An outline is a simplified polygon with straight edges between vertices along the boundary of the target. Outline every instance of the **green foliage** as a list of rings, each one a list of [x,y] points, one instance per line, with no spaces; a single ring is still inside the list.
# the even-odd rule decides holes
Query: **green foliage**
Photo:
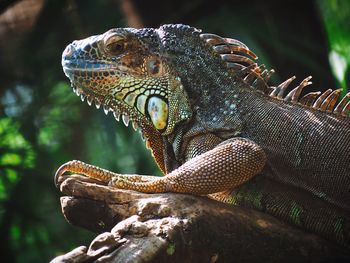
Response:
[[[34,167],[35,161],[35,153],[31,145],[22,135],[19,130],[19,124],[15,122],[9,118],[2,118],[0,121],[0,213],[3,213],[2,203],[7,200],[9,194],[22,175],[21,170]],[[0,218],[1,221],[1,215]]]
[[[350,2],[342,0],[318,0],[317,2],[324,24],[327,35],[330,48],[329,55],[329,59],[332,69],[334,75],[337,80],[343,89],[345,94],[347,86],[347,78],[349,74],[350,64],[350,25],[349,21],[350,7]]]
[[[77,121],[81,116],[75,94],[71,92],[71,89],[68,82],[60,82],[54,85],[48,97],[47,103],[40,109],[37,119],[37,123],[40,127],[38,137],[38,144],[46,150],[52,152],[56,151],[63,143],[70,139],[73,131],[69,126],[73,121]],[[62,114],[65,112],[70,114]]]

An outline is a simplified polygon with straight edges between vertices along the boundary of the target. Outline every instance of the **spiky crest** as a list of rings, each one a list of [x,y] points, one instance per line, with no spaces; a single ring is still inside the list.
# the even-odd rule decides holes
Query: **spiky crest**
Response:
[[[320,92],[310,92],[300,98],[302,92],[305,87],[312,84],[310,76],[306,78],[296,87],[285,96],[284,95],[286,90],[296,77],[294,76],[281,83],[277,87],[271,86],[268,83],[271,76],[274,72],[274,69],[268,70],[266,69],[264,64],[258,65],[255,61],[258,57],[243,43],[237,40],[228,38],[224,38],[214,34],[202,33],[199,37],[212,48],[214,52],[220,56],[222,60],[230,71],[243,80],[252,87],[260,91],[273,98],[301,105],[317,110],[342,116],[348,116],[350,111],[350,92],[345,95],[341,101],[337,104],[337,102],[341,93],[341,89],[333,90],[329,89],[322,93]]]

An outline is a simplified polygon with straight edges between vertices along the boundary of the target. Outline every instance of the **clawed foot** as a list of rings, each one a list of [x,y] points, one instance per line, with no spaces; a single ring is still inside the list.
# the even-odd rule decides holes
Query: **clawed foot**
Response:
[[[162,178],[158,177],[151,176],[137,175],[123,175],[115,173],[109,171],[77,160],[73,160],[62,165],[57,171],[55,175],[54,180],[56,187],[60,186],[64,180],[70,177],[75,177],[82,181],[106,185],[116,188],[134,190],[144,192],[164,192],[164,184]],[[66,171],[74,174],[72,175],[65,175]]]
[[[54,178],[54,182],[57,188],[68,177],[73,175],[65,175],[66,171],[75,174],[81,174],[86,176],[86,179],[82,180],[90,182],[92,181],[104,184],[108,184],[113,176],[118,176],[119,174],[114,173],[104,169],[79,161],[75,160],[66,163],[60,166],[56,172]],[[83,176],[79,177],[83,178]]]

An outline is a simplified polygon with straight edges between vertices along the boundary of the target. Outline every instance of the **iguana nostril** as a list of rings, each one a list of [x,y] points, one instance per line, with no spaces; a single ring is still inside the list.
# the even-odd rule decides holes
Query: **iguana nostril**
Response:
[[[69,44],[65,49],[63,52],[62,57],[64,58],[68,58],[72,57],[72,56],[74,52],[74,46],[73,48],[72,44]]]

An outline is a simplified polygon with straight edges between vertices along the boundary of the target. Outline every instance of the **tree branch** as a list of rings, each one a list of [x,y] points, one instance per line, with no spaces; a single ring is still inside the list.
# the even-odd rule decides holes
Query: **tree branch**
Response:
[[[291,226],[287,225],[268,215],[240,207],[234,207],[202,197],[188,195],[168,193],[162,194],[146,194],[130,191],[114,189],[94,183],[89,179],[79,176],[71,176],[61,184],[61,191],[68,196],[61,197],[61,202],[63,214],[70,223],[100,233],[91,243],[89,248],[79,247],[62,256],[56,258],[51,262],[90,262],[96,260],[100,262],[236,262],[281,262],[317,262],[331,260],[343,260],[350,259],[350,253],[338,247],[315,235],[303,232]]]

